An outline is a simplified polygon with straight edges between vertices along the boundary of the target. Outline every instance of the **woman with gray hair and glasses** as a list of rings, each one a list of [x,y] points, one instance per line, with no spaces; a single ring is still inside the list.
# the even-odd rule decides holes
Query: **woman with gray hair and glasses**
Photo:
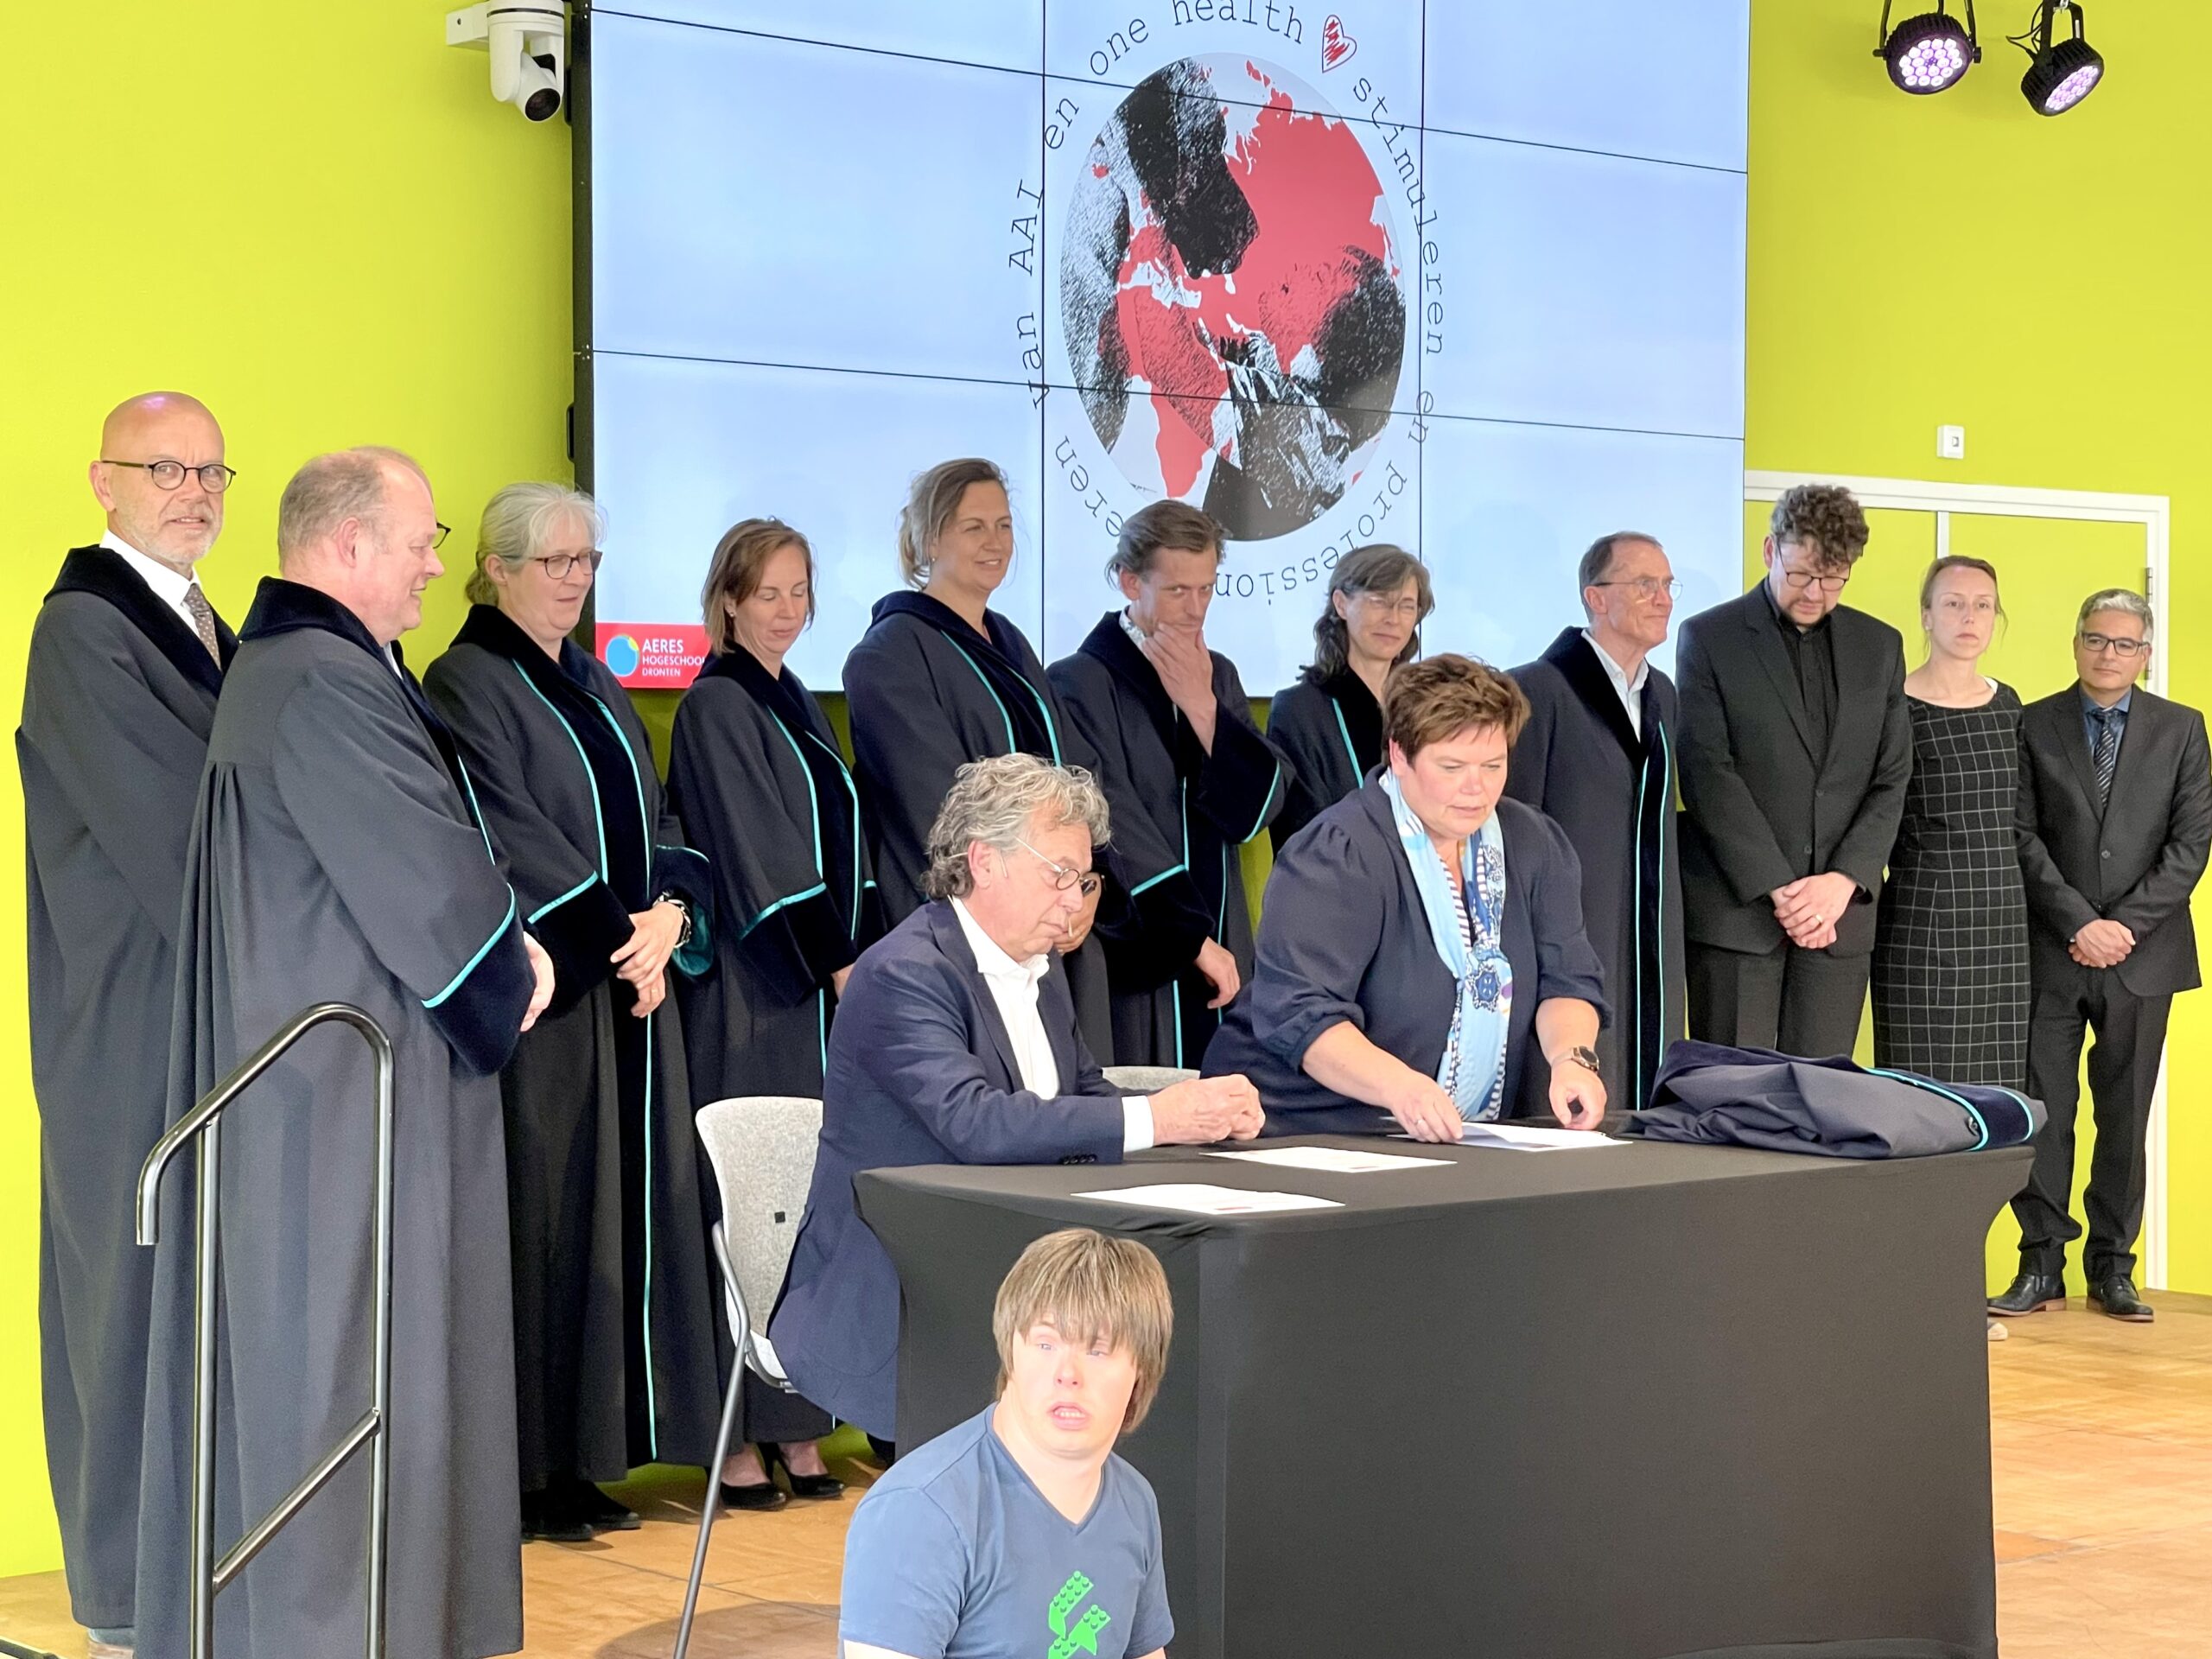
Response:
[[[486,830],[503,857],[526,925],[556,962],[555,1001],[503,1071],[524,1532],[568,1541],[638,1525],[638,1517],[597,1487],[647,1462],[702,1465],[712,1456],[718,1402],[711,1293],[683,1036],[670,976],[699,972],[711,961],[713,888],[706,861],[690,849],[664,798],[646,732],[612,671],[571,640],[600,563],[603,516],[589,497],[560,484],[529,482],[502,488],[485,507],[468,594],[474,603],[452,645],[424,675],[424,688],[465,758]]]
[[[928,901],[861,957],[851,973],[830,1038],[823,1120],[809,1201],[770,1335],[792,1382],[807,1397],[886,1443],[894,1441],[899,1283],[888,1255],[855,1211],[852,1179],[856,1171],[928,1164],[1119,1162],[1125,1153],[1165,1143],[1202,1143],[1256,1135],[1262,1122],[1258,1096],[1242,1076],[1179,1082],[1149,1096],[1123,1096],[1105,1080],[1082,1038],[1054,942],[1097,889],[1092,856],[1109,827],[1105,797],[1088,773],[1017,753],[963,765],[926,840]]]
[[[1357,789],[1386,757],[1381,706],[1390,671],[1420,655],[1420,626],[1435,606],[1428,574],[1421,561],[1395,545],[1378,543],[1355,548],[1337,562],[1321,614],[1314,625],[1315,655],[1294,684],[1276,694],[1270,705],[1266,735],[1290,759],[1294,774],[1281,812],[1268,828],[1277,853],[1317,815]]]

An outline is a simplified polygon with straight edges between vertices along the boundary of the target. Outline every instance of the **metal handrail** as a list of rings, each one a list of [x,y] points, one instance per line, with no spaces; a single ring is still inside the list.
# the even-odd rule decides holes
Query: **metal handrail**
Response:
[[[393,1126],[394,1058],[391,1039],[370,1014],[349,1004],[326,1001],[306,1008],[205,1096],[160,1139],[145,1160],[137,1185],[137,1242],[143,1247],[158,1243],[161,1180],[168,1166],[187,1145],[198,1138],[191,1552],[192,1565],[190,1659],[213,1659],[214,1599],[365,1443],[371,1448],[370,1518],[367,1553],[366,1653],[369,1659],[384,1659],[391,1405],[391,1224],[394,1184]],[[372,1398],[370,1408],[275,1508],[253,1526],[219,1561],[214,1559],[214,1417],[216,1396],[217,1212],[220,1118],[226,1107],[309,1030],[330,1020],[349,1025],[368,1043],[376,1067],[377,1107],[373,1243],[375,1285]]]

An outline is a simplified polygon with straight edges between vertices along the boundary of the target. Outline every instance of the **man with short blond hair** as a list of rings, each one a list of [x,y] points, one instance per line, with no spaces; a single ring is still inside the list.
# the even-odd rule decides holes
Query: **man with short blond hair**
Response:
[[[44,1418],[50,1471],[73,1616],[89,1630],[92,1659],[112,1659],[132,1651],[136,1539],[151,1259],[134,1241],[134,1187],[141,1162],[165,1126],[171,1004],[188,832],[224,671],[237,642],[200,591],[195,570],[219,534],[231,479],[220,426],[196,397],[160,391],[129,398],[108,414],[88,479],[107,525],[99,543],[70,550],[34,625],[16,745],[26,816],[30,1059],[41,1122],[41,1306]]]
[[[1156,1499],[1147,1482],[1112,1448],[1143,1421],[1165,1373],[1174,1317],[1164,1270],[1144,1244],[1083,1228],[1047,1234],[1027,1246],[999,1289],[992,1322],[1001,1366],[995,1402],[972,1419],[910,1452],[871,1488],[858,1508],[847,1539],[840,1625],[842,1659],[964,1659],[1036,1651],[1065,1659],[1077,1652],[1103,1659],[1158,1659],[1173,1637]]]
[[[417,624],[443,532],[423,471],[398,451],[365,448],[310,460],[287,486],[277,511],[281,576],[261,582],[213,724],[187,856],[171,1109],[180,1114],[311,1002],[344,1002],[365,1011],[390,1039],[394,1075],[388,1646],[393,1656],[477,1659],[521,1646],[520,1551],[505,1139],[497,1074],[552,993],[552,973],[494,859],[460,753],[406,668],[397,641]],[[259,1078],[225,1124],[222,1150],[222,1317],[217,1328],[215,1503],[219,1544],[250,1527],[354,1426],[371,1388],[371,1203],[378,1163],[372,1054],[350,1031],[313,1032]],[[296,1659],[358,1650],[365,1618],[367,1474],[358,1458],[250,1564],[216,1605],[216,1649],[230,1659]],[[188,1652],[194,1274],[191,1228],[168,1224],[156,1253],[137,1605],[143,1650],[169,1659]],[[181,1168],[164,1189],[167,1214],[185,1195]]]

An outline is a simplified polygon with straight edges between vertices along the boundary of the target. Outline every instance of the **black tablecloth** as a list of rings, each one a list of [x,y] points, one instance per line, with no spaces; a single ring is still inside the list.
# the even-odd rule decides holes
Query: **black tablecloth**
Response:
[[[1150,1421],[1121,1447],[1160,1496],[1179,1659],[1448,1656],[1454,1659],[1994,1659],[1995,1637],[1982,1239],[1997,1209],[2024,1180],[2028,1149],[1875,1163],[1639,1141],[1606,1151],[1528,1153],[1313,1137],[1300,1141],[1435,1156],[1445,1169],[1334,1176],[1163,1149],[1120,1166],[918,1167],[862,1173],[860,1206],[898,1264],[905,1292],[899,1440],[912,1447],[971,1414],[990,1397],[996,1363],[988,1325],[996,1285],[1027,1241],[1064,1224],[1141,1236],[1165,1263],[1178,1319],[1169,1371]],[[1341,1200],[1344,1208],[1217,1219],[1071,1196],[1166,1179],[1301,1192]]]

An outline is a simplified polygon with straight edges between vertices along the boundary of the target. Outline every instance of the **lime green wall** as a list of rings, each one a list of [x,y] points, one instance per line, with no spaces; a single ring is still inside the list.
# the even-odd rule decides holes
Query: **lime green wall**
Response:
[[[0,448],[17,486],[17,596],[0,609],[0,703],[16,707],[30,619],[59,552],[100,528],[82,477],[105,407],[133,391],[175,385],[206,397],[224,421],[240,477],[207,584],[233,618],[269,567],[276,491],[306,454],[353,442],[397,442],[423,459],[448,524],[469,526],[489,491],[513,477],[563,475],[562,412],[569,396],[567,130],[534,130],[487,97],[484,59],[442,47],[441,0],[343,0],[278,8],[238,0],[113,0],[100,8],[17,7],[9,37],[18,73],[0,108],[0,154],[8,156]],[[1918,101],[1891,92],[1872,56],[1872,0],[1754,0],[1749,419],[1750,466],[2171,494],[2175,504],[2173,693],[2199,703],[2212,696],[2212,578],[2190,555],[2211,502],[2212,423],[2193,395],[2212,365],[2212,327],[2198,294],[2208,237],[2196,182],[2212,169],[2212,132],[2195,110],[2186,0],[2099,8],[2093,36],[2114,65],[2110,84],[2063,120],[2038,121],[2017,98],[2018,62],[1988,17],[1989,58],[1953,93]],[[56,1565],[35,1396],[36,1140],[23,1030],[21,864],[0,863],[0,1488],[25,1498],[0,1513],[0,1575]],[[2212,1135],[2196,1082],[2212,1055],[2212,1007],[2193,996],[2178,1008],[2171,1061],[2175,1283],[2212,1292]],[[420,649],[448,638],[462,607],[454,579],[435,588]],[[1938,423],[1967,427],[1967,462],[1933,460]],[[20,836],[17,799],[0,791],[0,842]]]
[[[238,0],[110,0],[99,6],[11,6],[7,40],[15,71],[0,109],[5,263],[1,276],[0,447],[13,487],[14,595],[0,610],[0,702],[13,724],[31,619],[64,548],[98,538],[103,525],[83,477],[106,408],[136,391],[169,385],[195,392],[219,414],[237,468],[225,535],[203,569],[211,599],[234,620],[273,562],[274,505],[286,477],[310,453],[365,441],[398,444],[423,461],[447,523],[471,528],[489,491],[519,476],[564,476],[564,410],[569,397],[569,134],[563,123],[537,130],[489,97],[486,58],[444,48],[439,0],[329,0],[283,7]],[[35,1394],[37,1144],[24,1024],[22,861],[0,857],[0,1575],[58,1566]],[[435,584],[417,654],[449,639],[462,610],[458,578]],[[0,792],[0,846],[20,847],[20,798],[12,782]]]
[[[1980,9],[1986,60],[1947,94],[1915,99],[1892,91],[1872,51],[1878,8],[1865,0],[1753,0],[1746,464],[1749,467],[2168,495],[2172,499],[2171,638],[2164,644],[2171,696],[2202,706],[2212,698],[2212,577],[2196,540],[2212,517],[2212,422],[2200,394],[2212,365],[2212,318],[2203,301],[2202,268],[2212,245],[2199,183],[2212,166],[2212,127],[2203,120],[2190,48],[2202,10],[2184,0],[2145,0],[2092,9],[2090,37],[2111,66],[2107,85],[2063,118],[2036,118],[2018,94],[2023,58],[2000,37],[2020,22],[2013,10]],[[2212,1293],[2212,1132],[2203,1076],[2212,1059],[2212,995],[2199,991],[2177,1001],[2169,1054],[2171,1284]],[[1967,460],[1938,461],[1935,429],[1946,422],[1967,428]],[[2212,924],[2212,895],[2199,895],[2199,930]]]

